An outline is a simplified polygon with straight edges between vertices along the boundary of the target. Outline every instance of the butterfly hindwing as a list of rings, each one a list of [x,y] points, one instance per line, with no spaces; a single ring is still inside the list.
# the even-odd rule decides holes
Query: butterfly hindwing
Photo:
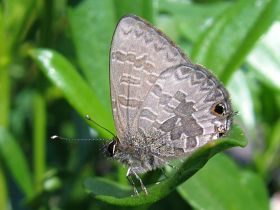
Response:
[[[226,89],[220,83],[211,73],[201,66],[190,64],[180,64],[163,71],[146,97],[141,107],[138,123],[138,127],[144,135],[152,140],[153,147],[160,148],[164,145],[169,149],[168,155],[172,158],[180,156],[184,156],[188,153],[210,141],[217,138],[218,133],[217,130],[222,122],[227,123],[228,119],[227,114],[232,112]],[[224,115],[217,115],[212,110],[217,103],[224,105]]]

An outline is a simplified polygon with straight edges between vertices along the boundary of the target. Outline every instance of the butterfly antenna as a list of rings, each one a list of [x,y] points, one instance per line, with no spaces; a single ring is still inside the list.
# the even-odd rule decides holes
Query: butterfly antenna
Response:
[[[61,137],[57,135],[55,135],[51,136],[52,141],[53,140],[57,140],[70,141],[104,141],[107,139],[99,138],[83,138],[85,139],[77,138],[69,138]]]
[[[115,134],[106,128],[102,126],[93,120],[91,119],[89,115],[86,115],[85,118],[93,123],[98,126],[112,135],[112,137],[115,137]]]

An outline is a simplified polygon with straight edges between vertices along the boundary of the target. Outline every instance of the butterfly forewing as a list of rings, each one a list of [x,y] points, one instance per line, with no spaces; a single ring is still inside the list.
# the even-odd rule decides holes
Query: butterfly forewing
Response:
[[[112,104],[115,123],[118,135],[120,139],[127,132],[137,131],[137,124],[140,108],[148,94],[162,72],[172,66],[184,63],[191,63],[175,45],[157,30],[141,19],[135,16],[126,16],[121,19],[116,28],[113,38],[110,56],[110,77]]]

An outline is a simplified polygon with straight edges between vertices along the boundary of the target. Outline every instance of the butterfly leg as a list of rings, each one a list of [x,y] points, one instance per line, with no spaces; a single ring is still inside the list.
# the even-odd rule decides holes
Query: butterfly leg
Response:
[[[142,190],[144,191],[147,196],[148,194],[148,192],[142,181],[142,180],[136,172],[132,171],[132,172],[139,181],[141,185]]]
[[[173,169],[175,169],[177,172],[179,169],[180,168],[176,166],[168,163],[167,165]]]
[[[130,184],[132,185],[133,189],[135,195],[139,195],[139,194],[136,187],[134,182],[131,176],[132,174],[131,173],[131,169],[129,168],[127,172],[126,177]]]

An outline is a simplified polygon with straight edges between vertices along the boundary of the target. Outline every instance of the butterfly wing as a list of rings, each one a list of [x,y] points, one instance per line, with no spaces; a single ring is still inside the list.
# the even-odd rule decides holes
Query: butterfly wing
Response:
[[[167,37],[143,20],[135,16],[130,15],[122,18],[116,27],[112,42],[110,56],[110,80],[112,105],[115,123],[119,139],[122,139],[126,133],[131,133],[138,130],[138,120],[140,108],[151,89],[163,71],[173,66],[185,63],[186,64],[191,62],[185,56]]]
[[[201,66],[190,64],[179,64],[163,71],[158,78],[153,87],[145,99],[140,109],[140,114],[138,118],[138,128],[145,137],[149,139],[154,149],[154,154],[163,159],[185,156],[206,143],[210,141],[218,138],[226,133],[230,128],[232,121],[232,110],[227,91],[215,77],[206,69]]]

